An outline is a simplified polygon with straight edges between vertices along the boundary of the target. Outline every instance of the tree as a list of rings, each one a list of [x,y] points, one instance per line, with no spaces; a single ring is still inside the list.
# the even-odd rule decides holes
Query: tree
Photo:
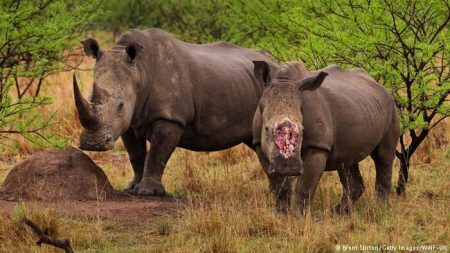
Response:
[[[113,33],[113,41],[119,35],[129,29],[134,28],[141,28],[146,26],[151,27],[158,26],[159,14],[158,7],[161,1],[159,0],[150,1],[132,0],[127,1],[117,0],[103,1],[101,8],[104,13],[96,19],[96,28],[103,30],[108,31]]]
[[[395,100],[400,117],[402,132],[400,139],[400,148],[395,152],[400,162],[400,172],[397,189],[397,194],[404,194],[411,157],[433,128],[450,114],[448,99],[450,88],[449,62],[450,58],[450,5],[448,0],[377,0],[373,1],[363,0],[323,0],[313,1],[307,0],[288,8],[281,6],[283,15],[273,16],[271,22],[276,23],[279,28],[278,32],[274,33],[275,38],[265,43],[272,53],[285,60],[302,59],[310,66],[317,68],[323,67],[331,63],[352,67],[364,68],[379,82],[385,85],[391,92]]]
[[[52,145],[64,145],[61,141],[53,139],[53,135],[44,133],[44,129],[55,123],[53,113],[48,117],[43,116],[38,109],[52,102],[50,97],[40,96],[41,87],[46,76],[62,70],[73,69],[65,62],[71,60],[72,56],[64,51],[80,41],[77,38],[95,16],[93,12],[97,3],[93,2],[81,4],[74,0],[32,0],[28,1],[8,0],[0,3],[0,50],[0,139],[4,145],[11,134],[20,134],[32,142],[43,144],[42,140]]]
[[[223,40],[242,46],[254,46],[259,42],[261,37],[266,37],[270,35],[270,30],[265,28],[270,24],[265,24],[256,22],[274,13],[279,14],[276,1],[270,0],[257,1],[255,0],[236,0],[232,1],[228,0],[185,0],[181,1],[177,0],[162,0],[144,1],[134,0],[128,1],[112,0],[105,3],[101,8],[106,12],[102,17],[97,20],[97,27],[113,32],[115,38],[121,33],[132,28],[136,28],[145,29],[155,27],[164,29],[185,41],[196,43],[205,43]]]

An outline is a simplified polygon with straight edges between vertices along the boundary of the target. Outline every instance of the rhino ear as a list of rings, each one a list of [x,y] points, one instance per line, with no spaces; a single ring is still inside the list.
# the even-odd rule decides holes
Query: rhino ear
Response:
[[[301,91],[306,90],[314,90],[320,87],[328,73],[326,72],[321,71],[321,72],[313,74],[313,75],[296,83],[297,88]]]
[[[100,50],[98,42],[94,39],[93,38],[89,38],[81,42],[83,46],[84,53],[88,56],[92,56],[93,58],[98,59],[101,57],[102,53],[102,51]]]
[[[269,84],[271,80],[270,73],[270,68],[267,62],[263,61],[253,61],[254,67],[254,73],[256,80],[260,83],[265,87]]]
[[[132,62],[140,52],[141,51],[143,47],[140,44],[136,43],[132,43],[126,47],[126,52],[130,61]]]

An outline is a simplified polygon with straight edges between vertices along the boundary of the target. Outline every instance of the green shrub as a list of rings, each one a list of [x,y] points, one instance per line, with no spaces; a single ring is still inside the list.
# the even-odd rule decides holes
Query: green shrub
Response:
[[[64,146],[64,141],[58,139],[50,132],[43,131],[55,123],[54,117],[55,113],[46,113],[40,108],[53,102],[50,97],[42,96],[40,91],[46,77],[51,74],[64,70],[68,70],[73,67],[67,64],[71,57],[65,50],[79,43],[79,35],[95,17],[94,10],[98,3],[94,1],[80,3],[74,0],[47,0],[43,1],[35,0],[24,1],[16,0],[7,0],[0,3],[0,51],[0,140],[2,144],[8,145],[12,135],[21,135],[30,141],[39,144],[47,144],[55,146]]]

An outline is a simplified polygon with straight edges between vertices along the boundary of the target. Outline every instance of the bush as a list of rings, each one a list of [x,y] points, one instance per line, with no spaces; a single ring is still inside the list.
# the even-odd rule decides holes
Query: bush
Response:
[[[55,123],[54,118],[55,113],[45,114],[40,108],[51,103],[52,99],[40,94],[44,79],[49,75],[60,71],[73,69],[67,62],[72,57],[64,51],[79,42],[78,37],[82,31],[86,30],[88,25],[95,17],[94,10],[98,3],[94,1],[80,3],[74,0],[31,0],[27,1],[13,0],[9,0],[0,2],[0,35],[0,97],[0,139],[2,144],[7,144],[10,139],[10,135],[18,134],[37,144],[47,144],[55,146],[62,146],[65,142],[53,137],[52,133],[43,131]]]
[[[97,28],[113,32],[115,38],[123,32],[132,28],[137,28],[144,29],[154,27],[162,28],[177,36],[182,40],[195,43],[205,43],[223,40],[242,46],[256,46],[261,39],[270,36],[272,31],[269,27],[273,27],[274,24],[259,21],[264,20],[271,14],[279,14],[277,6],[277,1],[269,0],[260,1],[252,0],[243,1],[241,0],[218,0],[214,1],[206,0],[162,0],[146,1],[132,0],[128,1],[112,0],[105,3],[102,8],[106,14],[97,20]]]

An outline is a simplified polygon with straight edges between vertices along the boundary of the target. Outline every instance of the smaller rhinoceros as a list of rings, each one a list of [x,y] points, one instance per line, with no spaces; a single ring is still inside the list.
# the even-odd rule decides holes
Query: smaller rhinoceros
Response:
[[[300,212],[304,214],[313,198],[316,188],[324,171],[337,170],[344,189],[341,201],[335,210],[340,213],[349,211],[352,203],[360,197],[364,189],[363,179],[359,171],[358,162],[370,155],[375,162],[376,172],[376,191],[379,200],[387,204],[391,186],[392,166],[395,155],[395,150],[399,136],[399,122],[394,101],[389,92],[362,69],[345,70],[337,66],[332,66],[318,71],[310,72],[299,62],[290,62],[283,65],[274,75],[270,75],[269,65],[262,61],[254,61],[255,77],[267,87],[264,92],[254,116],[253,125],[253,138],[257,153],[262,166],[269,178],[271,190],[276,196],[276,209],[284,213],[289,205],[291,194],[291,176],[299,176],[296,188]],[[275,77],[271,81],[270,76]]]

